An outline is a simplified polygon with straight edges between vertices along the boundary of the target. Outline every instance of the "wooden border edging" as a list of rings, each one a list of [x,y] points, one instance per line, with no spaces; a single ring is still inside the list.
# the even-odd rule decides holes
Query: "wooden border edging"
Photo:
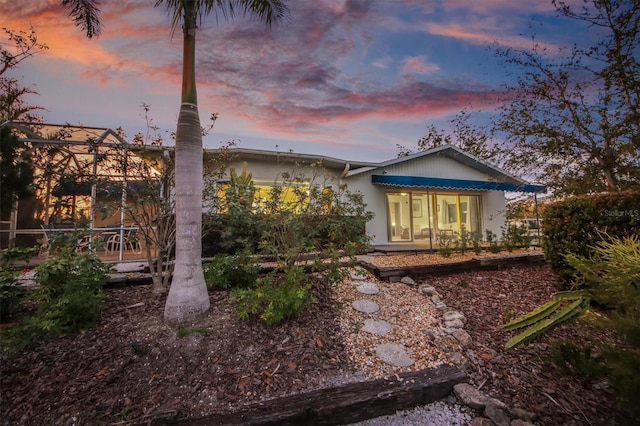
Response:
[[[222,412],[197,419],[163,418],[152,420],[151,425],[172,425],[193,426],[226,425],[244,426],[289,425],[336,425],[353,423],[432,403],[450,395],[455,384],[468,381],[466,374],[457,368],[449,365],[444,365],[437,368],[405,373],[383,379],[348,384],[306,392],[250,404],[235,412]]]
[[[544,253],[523,253],[525,254],[500,255],[485,257],[474,258],[470,260],[464,261],[438,264],[395,267],[379,267],[365,261],[360,261],[360,265],[375,276],[378,280],[396,281],[405,276],[409,276],[414,279],[422,279],[431,276],[445,275],[462,271],[477,270],[490,270],[517,264],[544,262]]]

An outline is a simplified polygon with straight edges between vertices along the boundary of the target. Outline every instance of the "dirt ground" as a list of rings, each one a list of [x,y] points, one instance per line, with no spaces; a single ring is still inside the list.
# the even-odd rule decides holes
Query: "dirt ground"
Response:
[[[0,416],[2,425],[65,425],[142,423],[158,416],[181,416],[195,418],[239,407],[249,402],[297,393],[361,379],[361,368],[346,349],[347,333],[360,331],[341,328],[338,319],[345,304],[333,287],[316,283],[313,290],[316,301],[299,317],[271,329],[256,321],[237,321],[226,291],[211,292],[211,312],[204,320],[180,332],[165,326],[162,321],[163,299],[152,299],[149,286],[108,289],[107,305],[99,324],[91,330],[44,344],[34,351],[12,359],[3,353],[0,368]],[[584,383],[558,373],[545,356],[552,341],[569,338],[579,342],[615,341],[608,332],[583,321],[560,327],[534,344],[510,351],[503,349],[509,336],[500,329],[506,315],[521,314],[546,301],[553,292],[553,277],[547,266],[521,266],[498,271],[467,272],[423,281],[437,287],[447,305],[464,313],[467,318],[466,329],[475,342],[471,352],[471,380],[485,392],[514,407],[520,407],[540,414],[539,425],[571,425],[594,424],[610,419],[615,400],[605,383]],[[398,292],[417,292],[416,288],[397,283]],[[429,303],[415,297],[415,303]]]

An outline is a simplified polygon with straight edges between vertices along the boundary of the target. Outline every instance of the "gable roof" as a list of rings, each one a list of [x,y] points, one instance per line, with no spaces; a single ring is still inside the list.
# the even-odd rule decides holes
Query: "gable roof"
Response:
[[[349,175],[353,175],[369,171],[379,169],[430,156],[444,156],[461,163],[473,169],[488,175],[492,178],[522,184],[527,182],[504,171],[474,156],[463,151],[459,148],[449,144],[448,144],[406,156],[400,157],[377,164],[372,167],[354,170]]]
[[[407,156],[394,159],[371,166],[367,166],[350,171],[348,175],[352,176],[367,172],[372,172],[372,184],[400,187],[427,188],[479,190],[495,190],[513,192],[526,192],[531,193],[546,192],[546,187],[532,184],[522,179],[512,175],[450,144],[441,146]],[[430,156],[444,156],[489,176],[490,181],[447,178],[411,176],[387,175],[385,168],[391,166]],[[376,170],[381,170],[381,174],[376,174]]]

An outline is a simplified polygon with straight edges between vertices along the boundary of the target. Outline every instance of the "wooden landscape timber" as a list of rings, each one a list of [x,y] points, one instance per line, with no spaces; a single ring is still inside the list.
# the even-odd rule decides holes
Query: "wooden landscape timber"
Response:
[[[451,394],[454,385],[469,380],[465,373],[453,366],[445,365],[437,368],[405,373],[386,378],[362,382],[351,383],[254,403],[236,411],[223,412],[197,419],[187,419],[178,417],[155,419],[150,424],[155,425],[210,426],[214,425],[255,426],[278,425],[336,425],[353,423],[394,413],[400,410],[405,410],[432,403],[444,398]]]
[[[453,273],[474,270],[495,270],[512,265],[528,263],[539,263],[544,262],[544,257],[543,253],[522,253],[524,254],[501,255],[475,258],[465,261],[424,265],[393,266],[391,267],[380,267],[364,261],[359,262],[360,266],[370,272],[379,280],[394,281],[398,281],[403,277],[408,276],[415,280],[423,279],[428,277],[445,275]]]

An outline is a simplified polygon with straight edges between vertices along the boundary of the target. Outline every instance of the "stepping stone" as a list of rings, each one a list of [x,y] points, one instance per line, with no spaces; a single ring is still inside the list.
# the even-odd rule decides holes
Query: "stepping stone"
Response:
[[[350,278],[355,281],[362,281],[366,279],[366,275],[367,275],[366,271],[362,270],[357,270],[353,271],[350,271]]]
[[[370,295],[374,295],[379,293],[379,289],[377,285],[373,283],[369,282],[365,282],[357,286],[357,291],[364,294]]]
[[[370,319],[366,319],[364,322],[363,331],[376,335],[383,336],[389,333],[392,327],[388,322],[384,321],[378,321]]]
[[[356,310],[360,312],[367,313],[376,313],[379,309],[379,305],[373,301],[364,299],[360,299],[353,302],[352,307]]]
[[[401,345],[385,343],[387,344],[376,345],[375,350],[379,358],[384,362],[390,365],[400,367],[407,367],[413,365],[415,361],[408,354],[405,347]]]

